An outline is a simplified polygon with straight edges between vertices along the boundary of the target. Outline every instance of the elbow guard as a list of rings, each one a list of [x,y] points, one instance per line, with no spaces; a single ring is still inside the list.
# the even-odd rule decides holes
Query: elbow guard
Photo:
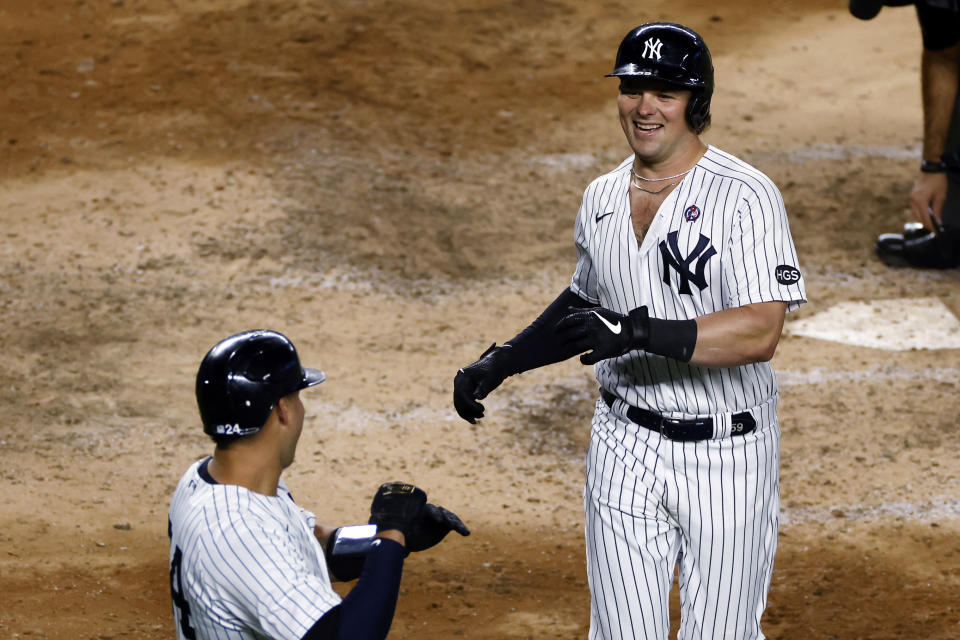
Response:
[[[378,531],[375,525],[358,525],[336,528],[327,541],[325,548],[325,557],[331,577],[337,581],[351,581],[357,579],[361,574],[367,553],[371,550],[374,537]]]

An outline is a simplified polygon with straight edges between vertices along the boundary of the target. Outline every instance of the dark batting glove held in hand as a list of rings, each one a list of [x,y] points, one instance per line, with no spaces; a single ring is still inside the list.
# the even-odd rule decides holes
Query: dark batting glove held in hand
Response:
[[[583,353],[579,360],[586,365],[594,364],[602,360],[620,356],[634,349],[646,349],[649,338],[649,318],[646,306],[641,306],[624,315],[601,307],[582,309],[570,307],[567,314],[555,325],[560,342],[567,348],[576,353]]]
[[[383,483],[377,491],[372,502],[369,523],[377,525],[378,531],[393,529],[401,531],[405,537],[409,536],[421,518],[426,504],[426,495],[424,491],[411,484],[397,482]]]
[[[495,342],[491,347],[486,350],[477,361],[459,370],[454,381],[454,391],[453,395],[455,408],[460,417],[474,425],[484,414],[484,407],[478,400],[485,398],[488,394],[501,384],[510,374],[504,361],[503,351],[511,347],[507,346],[497,347]]]
[[[436,545],[451,531],[455,531],[462,536],[470,536],[470,531],[457,515],[438,505],[426,504],[420,519],[407,537],[406,543],[407,551],[416,552],[424,550]]]

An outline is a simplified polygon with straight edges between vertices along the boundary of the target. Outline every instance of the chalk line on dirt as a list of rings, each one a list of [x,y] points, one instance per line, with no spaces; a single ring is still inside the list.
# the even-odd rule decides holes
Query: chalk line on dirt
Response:
[[[818,162],[828,160],[836,160],[841,161],[850,159],[871,157],[898,160],[919,160],[921,155],[920,145],[902,146],[860,145],[845,145],[820,143],[797,147],[786,151],[756,152],[748,155],[748,162],[763,164],[775,161],[786,161],[795,163]]]
[[[801,371],[782,369],[775,370],[781,387],[839,383],[885,382],[923,379],[944,382],[960,383],[960,367],[927,367],[919,369],[909,369],[901,367],[885,365],[865,368],[860,370],[834,370],[824,367],[816,367]]]
[[[929,522],[947,519],[960,518],[960,498],[943,496],[919,503],[905,502],[887,502],[875,505],[834,505],[819,507],[781,507],[781,525],[786,526],[794,526],[813,523],[822,523],[843,519],[851,521],[870,522],[883,519],[902,519]]]

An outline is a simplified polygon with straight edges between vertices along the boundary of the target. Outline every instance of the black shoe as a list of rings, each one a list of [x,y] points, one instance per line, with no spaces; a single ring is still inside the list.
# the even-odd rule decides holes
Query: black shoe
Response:
[[[909,267],[943,269],[955,268],[960,265],[960,245],[956,232],[946,231],[941,228],[939,233],[933,233],[917,222],[905,223],[902,234],[887,233],[878,237],[875,250],[879,258],[887,265],[897,267]]]

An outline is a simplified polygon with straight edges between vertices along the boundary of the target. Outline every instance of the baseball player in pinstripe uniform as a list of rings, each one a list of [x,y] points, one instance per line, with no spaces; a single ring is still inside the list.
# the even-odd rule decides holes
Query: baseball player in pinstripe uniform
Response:
[[[592,597],[590,639],[666,638],[669,630],[668,595],[677,565],[682,604],[679,638],[763,638],[760,623],[770,581],[777,538],[779,442],[777,383],[769,362],[777,346],[786,312],[805,302],[804,286],[780,193],[768,177],[741,160],[701,141],[700,134],[709,124],[714,75],[710,53],[699,34],[673,23],[649,23],[630,31],[619,47],[613,76],[619,78],[618,114],[632,154],[612,171],[595,179],[586,189],[574,228],[578,262],[571,284],[526,330],[458,372],[453,387],[457,412],[471,423],[484,415],[481,400],[508,376],[580,354],[583,364],[594,364],[600,391],[593,418],[584,495],[588,577]]]
[[[180,640],[232,639],[382,640],[387,634],[393,617],[405,554],[437,545],[451,529],[466,536],[470,533],[455,514],[426,502],[424,491],[405,483],[386,483],[378,489],[371,506],[370,525],[331,529],[318,525],[314,515],[296,505],[280,474],[292,462],[305,417],[299,391],[324,381],[322,371],[302,367],[293,344],[283,334],[261,330],[240,333],[219,342],[205,357],[197,374],[196,393],[205,432],[216,441],[215,455],[195,462],[182,477],[172,498],[169,514],[171,596],[177,633]],[[359,581],[343,600],[331,586],[331,577]]]

